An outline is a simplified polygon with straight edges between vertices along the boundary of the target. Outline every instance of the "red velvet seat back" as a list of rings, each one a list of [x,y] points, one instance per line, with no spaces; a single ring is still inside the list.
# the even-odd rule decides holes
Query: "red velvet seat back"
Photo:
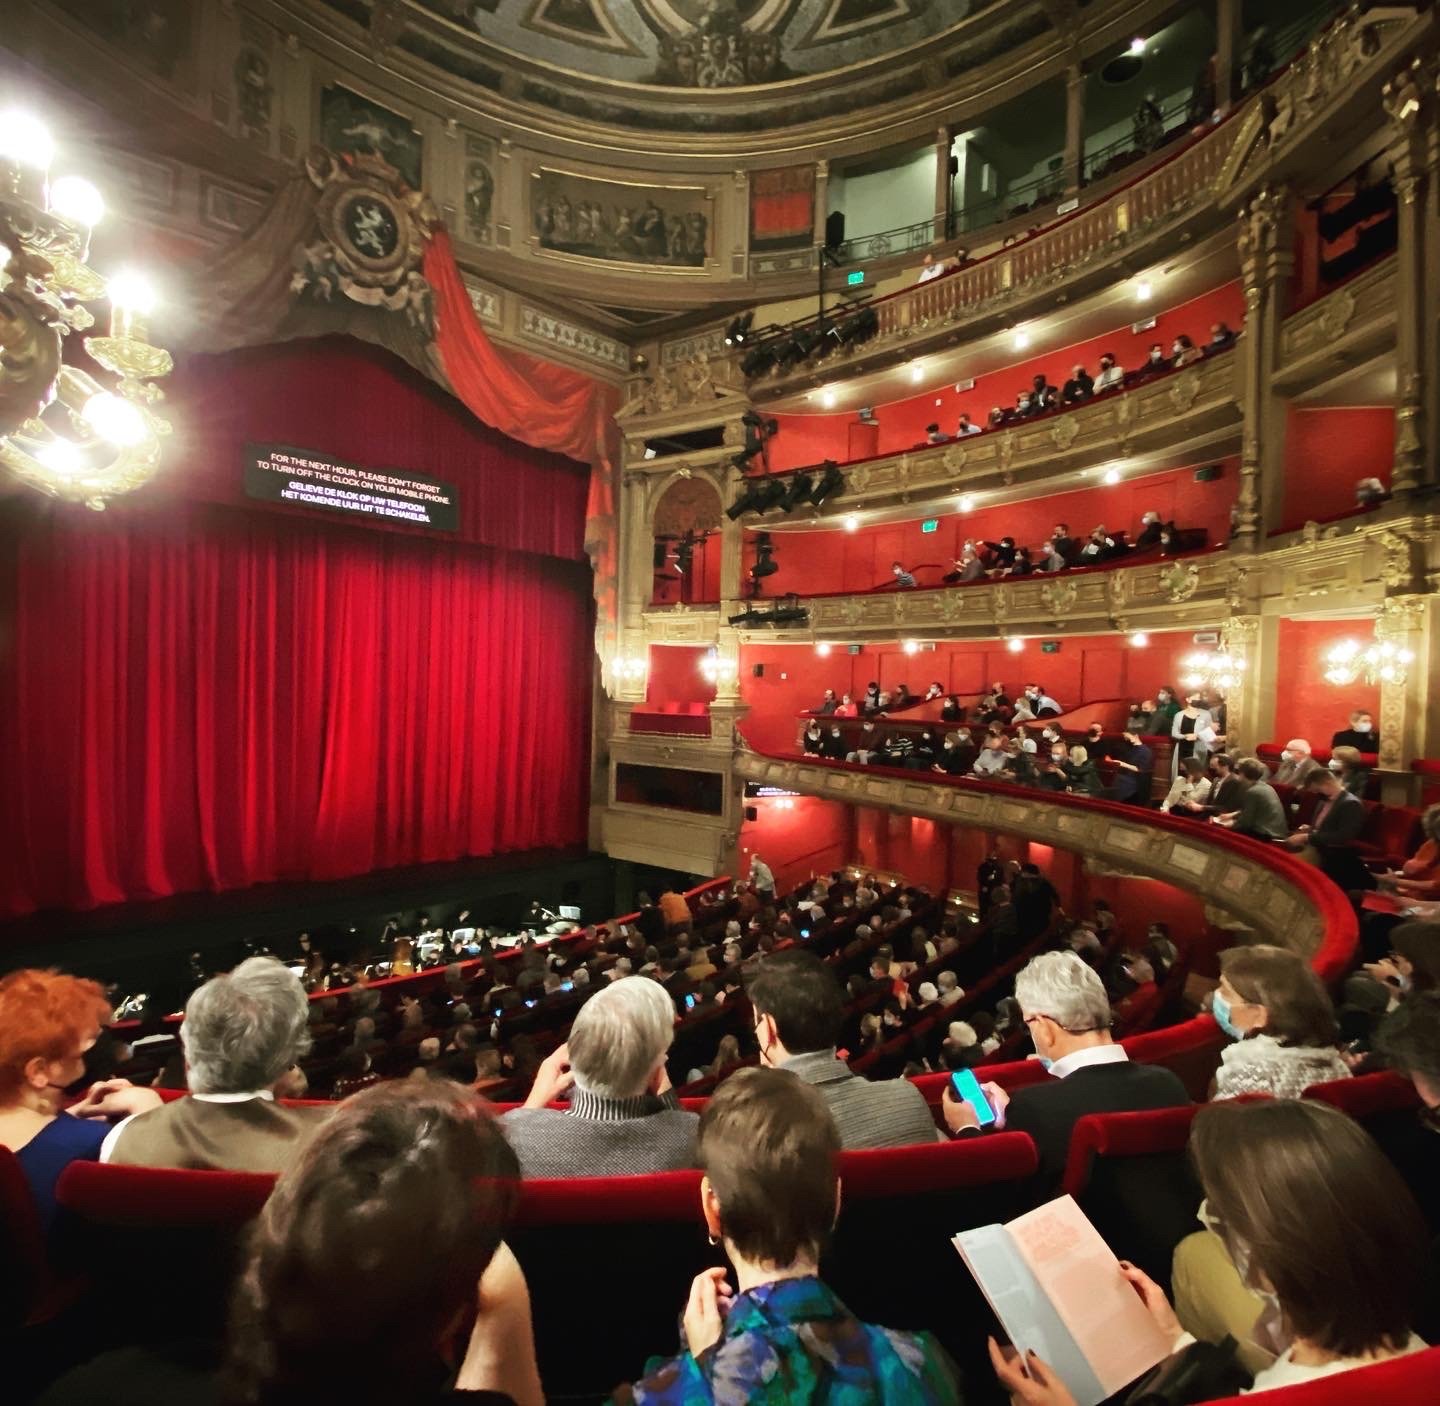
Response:
[[[1433,1406],[1440,1398],[1440,1347],[1288,1387],[1213,1400],[1204,1406]]]
[[[16,1156],[8,1149],[0,1147],[0,1335],[28,1324],[35,1324],[52,1316],[56,1307],[54,1292],[56,1286],[46,1253],[45,1239],[27,1179]]]

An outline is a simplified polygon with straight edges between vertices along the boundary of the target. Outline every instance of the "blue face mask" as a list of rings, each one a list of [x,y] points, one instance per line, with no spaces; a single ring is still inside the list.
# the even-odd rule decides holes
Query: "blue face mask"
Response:
[[[1229,1038],[1237,1041],[1244,1038],[1244,1032],[1233,1023],[1231,1006],[1227,999],[1217,990],[1214,994],[1212,1002],[1211,1013],[1217,1023]]]
[[[1047,1057],[1041,1056],[1037,1056],[1037,1061],[1047,1073],[1053,1068],[1054,1061]]]

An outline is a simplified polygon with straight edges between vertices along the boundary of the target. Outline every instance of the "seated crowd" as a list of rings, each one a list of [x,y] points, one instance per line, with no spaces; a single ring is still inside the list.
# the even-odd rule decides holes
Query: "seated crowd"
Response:
[[[128,1349],[74,1369],[44,1400],[110,1399],[120,1372],[151,1401],[450,1400],[458,1390],[492,1402],[544,1400],[524,1268],[505,1244],[522,1178],[622,1175],[700,1168],[698,1218],[729,1261],[685,1285],[654,1285],[684,1303],[678,1354],[662,1345],[612,1397],[618,1402],[961,1401],[956,1366],[933,1336],[860,1322],[826,1283],[821,1258],[844,1195],[839,1153],[1026,1133],[1038,1153],[1032,1205],[1056,1194],[1076,1123],[1085,1114],[1189,1107],[1187,1087],[1170,1069],[1132,1060],[1118,1038],[1183,1000],[1190,949],[1158,922],[1130,933],[1105,902],[1074,918],[1039,868],[990,853],[976,872],[977,913],[971,920],[925,891],[841,873],[808,880],[783,898],[758,855],[748,883],[711,906],[645,903],[638,927],[525,950],[508,971],[488,955],[474,978],[447,966],[440,1007],[491,1033],[465,1065],[419,1056],[409,1076],[357,1082],[335,1105],[296,1104],[294,1071],[337,1019],[339,994],[308,999],[299,976],[272,957],[252,957],[194,990],[179,1030],[187,1097],[170,1098],[122,1078],[90,1079],[111,1012],[97,984],[51,972],[21,971],[0,980],[0,1146],[13,1152],[58,1253],[66,1228],[54,1186],[75,1158],[145,1166],[278,1172],[280,1180],[246,1243],[224,1338],[201,1350]],[[1409,922],[1391,932],[1392,954],[1353,973],[1342,1011],[1297,952],[1253,943],[1221,951],[1212,1014],[1228,1042],[1190,1144],[1204,1202],[1193,1234],[1175,1245],[1174,1309],[1161,1286],[1128,1261],[1119,1267],[1179,1352],[1234,1328],[1258,1387],[1301,1381],[1418,1350],[1435,1306],[1420,1292],[1431,1238],[1414,1197],[1438,1165],[1433,1131],[1414,1166],[1394,1165],[1345,1114],[1300,1098],[1307,1088],[1387,1064],[1407,1074],[1427,1109],[1440,1105],[1440,925]],[[520,1105],[494,1116],[477,1095],[504,1016],[494,996],[520,988],[527,1017],[551,1000],[569,1017]],[[699,1113],[681,1106],[669,1072],[694,993],[708,980],[708,1005],[732,1018],[714,1062],[696,1069],[709,1096]],[[991,1127],[948,1081],[934,1109],[910,1075],[976,1069],[1031,1053],[1048,1075],[1012,1089],[985,1081]],[[345,1050],[378,1051],[421,1026],[404,1002],[388,1012],[363,983],[346,995]],[[990,1342],[999,1383],[1025,1401],[1071,1401],[1042,1361],[1026,1376]],[[1344,1218],[1306,1215],[1319,1201],[1347,1208]],[[416,1256],[413,1245],[440,1243],[445,1256]]]
[[[1121,369],[1115,352],[1107,351],[1101,355],[1095,375],[1083,364],[1074,364],[1058,385],[1043,372],[1035,374],[1030,385],[1017,391],[1014,406],[993,406],[981,425],[967,412],[962,412],[952,435],[937,422],[926,427],[926,444],[934,445],[1022,422],[1054,410],[1074,406],[1111,391],[1128,388],[1167,371],[1182,368],[1233,347],[1238,334],[1220,320],[1211,326],[1209,340],[1200,347],[1187,334],[1176,335],[1168,351],[1161,342],[1150,345],[1145,362],[1131,370]]]

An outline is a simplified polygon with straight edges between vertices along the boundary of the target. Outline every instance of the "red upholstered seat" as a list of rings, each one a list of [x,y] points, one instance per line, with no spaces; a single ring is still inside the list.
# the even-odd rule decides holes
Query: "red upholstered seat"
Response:
[[[1202,1195],[1185,1153],[1191,1125],[1200,1105],[1141,1112],[1085,1115],[1074,1125],[1062,1189],[1076,1199],[1118,1257],[1135,1262],[1162,1285],[1168,1285],[1174,1249],[1185,1236],[1198,1228],[1196,1213]]]
[[[1433,1406],[1440,1398],[1440,1347],[1289,1387],[1213,1400],[1204,1406]]]
[[[1397,1073],[1385,1071],[1348,1079],[1342,1079],[1313,1085],[1305,1091],[1304,1097],[1324,1101],[1362,1122],[1371,1117],[1398,1112],[1410,1112],[1419,1107],[1419,1097],[1411,1081]]]

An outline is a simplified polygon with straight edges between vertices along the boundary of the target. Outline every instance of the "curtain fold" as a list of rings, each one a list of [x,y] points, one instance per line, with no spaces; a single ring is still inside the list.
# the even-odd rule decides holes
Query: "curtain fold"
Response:
[[[45,507],[7,524],[4,558],[14,602],[0,674],[0,750],[9,784],[0,822],[0,913],[8,915],[292,879],[334,878],[375,869],[585,841],[588,788],[589,698],[589,572],[581,563],[197,505],[157,518],[116,508],[99,517]]]

